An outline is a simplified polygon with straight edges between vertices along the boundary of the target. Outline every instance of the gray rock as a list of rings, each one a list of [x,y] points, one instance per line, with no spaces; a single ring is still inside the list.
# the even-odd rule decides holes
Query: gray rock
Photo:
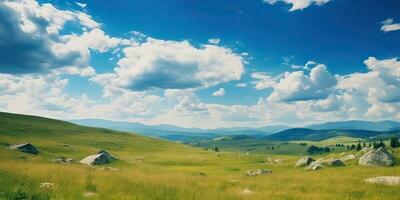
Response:
[[[30,143],[25,143],[23,144],[19,144],[10,146],[9,149],[14,150],[20,151],[26,153],[34,154],[38,154],[39,152],[37,148],[35,147]]]
[[[306,170],[318,170],[323,168],[323,165],[317,162],[312,162],[312,163],[308,165],[305,169]]]
[[[390,166],[394,165],[394,159],[390,153],[385,149],[381,147],[382,148],[376,149],[372,149],[359,158],[359,165],[366,166]]]
[[[116,158],[111,155],[106,151],[104,150],[100,150],[96,155],[92,155],[85,158],[80,161],[81,164],[88,165],[100,165],[109,163],[117,160],[117,158]]]
[[[334,159],[336,160],[333,160],[328,163],[330,167],[331,166],[334,167],[338,167],[345,166],[344,162],[343,161],[339,159]]]
[[[270,170],[263,169],[259,169],[257,170],[250,170],[246,172],[247,176],[256,176],[265,174],[269,174],[273,172]]]
[[[304,156],[302,157],[296,162],[295,166],[297,167],[306,166],[310,164],[315,161],[312,157],[308,156]]]
[[[377,177],[366,179],[365,178],[364,182],[377,184],[392,185],[399,185],[400,183],[400,176],[379,176],[381,177]]]

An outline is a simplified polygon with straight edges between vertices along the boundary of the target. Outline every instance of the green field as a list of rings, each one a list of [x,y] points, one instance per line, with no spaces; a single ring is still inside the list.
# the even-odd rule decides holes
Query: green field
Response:
[[[196,147],[140,136],[133,134],[79,126],[64,122],[42,118],[4,113],[0,113],[0,199],[139,199],[295,199],[399,199],[400,186],[375,185],[364,183],[363,179],[376,176],[400,174],[400,163],[393,167],[360,167],[355,160],[348,162],[346,167],[334,168],[328,167],[318,171],[306,171],[302,168],[294,168],[293,165],[305,148],[297,144],[288,144],[272,151],[253,151],[248,155],[237,149],[220,146],[221,152],[208,151],[201,147]],[[79,160],[94,153],[103,148],[120,159],[116,162],[104,166],[88,167],[78,164],[59,164],[51,162],[55,157],[62,156]],[[40,155],[32,155],[6,149],[9,144],[25,143],[30,142],[39,149]],[[272,174],[250,177],[246,176],[246,171],[254,169],[272,169]],[[268,157],[283,160],[280,164],[268,163]],[[54,183],[52,188],[40,188],[41,183]],[[339,152],[315,156],[320,157],[338,156]],[[394,149],[394,155],[400,159],[400,149]],[[243,193],[247,189],[252,192]],[[250,144],[244,148],[251,148]]]

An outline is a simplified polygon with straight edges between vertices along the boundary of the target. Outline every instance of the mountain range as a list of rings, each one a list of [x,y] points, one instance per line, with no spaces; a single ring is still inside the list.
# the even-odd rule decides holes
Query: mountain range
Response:
[[[198,139],[209,139],[221,136],[232,135],[251,135],[255,137],[263,137],[268,139],[281,140],[307,139],[316,140],[337,135],[359,136],[371,137],[381,134],[378,132],[388,132],[400,130],[400,122],[392,121],[383,121],[375,122],[356,120],[347,121],[329,122],[318,124],[313,124],[298,128],[281,125],[275,126],[266,126],[257,128],[245,127],[220,128],[214,129],[186,128],[167,124],[153,125],[147,125],[135,122],[124,122],[99,119],[79,119],[69,121],[79,125],[104,128],[123,131],[139,133],[148,136],[155,137],[178,141],[184,141]]]

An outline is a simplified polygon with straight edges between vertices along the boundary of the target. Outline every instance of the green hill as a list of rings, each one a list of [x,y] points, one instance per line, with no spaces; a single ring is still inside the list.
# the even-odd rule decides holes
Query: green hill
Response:
[[[361,167],[356,164],[356,160],[345,162],[348,166],[340,168],[325,168],[319,171],[307,172],[302,168],[292,167],[300,155],[277,155],[272,153],[256,152],[249,155],[233,151],[227,153],[222,147],[222,152],[214,152],[157,139],[144,137],[129,133],[118,132],[105,129],[84,127],[61,121],[38,117],[5,113],[0,113],[0,199],[108,199],[144,199],[181,199],[185,200],[200,199],[257,199],[311,199],[397,199],[399,186],[379,186],[362,182],[363,179],[382,175],[398,175],[400,171],[399,166],[373,168]],[[105,149],[120,160],[110,164],[90,167],[78,163],[62,164],[51,162],[55,157],[62,156],[79,160],[100,150]],[[37,156],[7,149],[8,144],[17,144],[29,141],[40,150]],[[246,176],[246,171],[255,169],[272,169],[272,174],[253,177]],[[269,162],[270,159],[281,159],[279,164]],[[238,138],[229,141],[245,141],[249,138]],[[397,158],[400,150],[394,149],[394,153]],[[316,156],[338,156],[338,154]]]

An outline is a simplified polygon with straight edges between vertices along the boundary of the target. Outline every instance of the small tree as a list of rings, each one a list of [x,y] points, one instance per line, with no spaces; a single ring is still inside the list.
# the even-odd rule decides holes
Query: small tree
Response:
[[[215,147],[214,150],[215,152],[219,152],[220,151],[218,147]]]
[[[353,143],[350,148],[352,150],[356,148],[356,147]]]
[[[367,147],[366,146],[366,142],[364,140],[363,144],[363,148]]]
[[[400,142],[398,137],[392,137],[390,140],[390,145],[392,148],[396,148],[400,147]]]
[[[361,144],[359,142],[356,147],[356,150],[359,151],[362,149]]]

